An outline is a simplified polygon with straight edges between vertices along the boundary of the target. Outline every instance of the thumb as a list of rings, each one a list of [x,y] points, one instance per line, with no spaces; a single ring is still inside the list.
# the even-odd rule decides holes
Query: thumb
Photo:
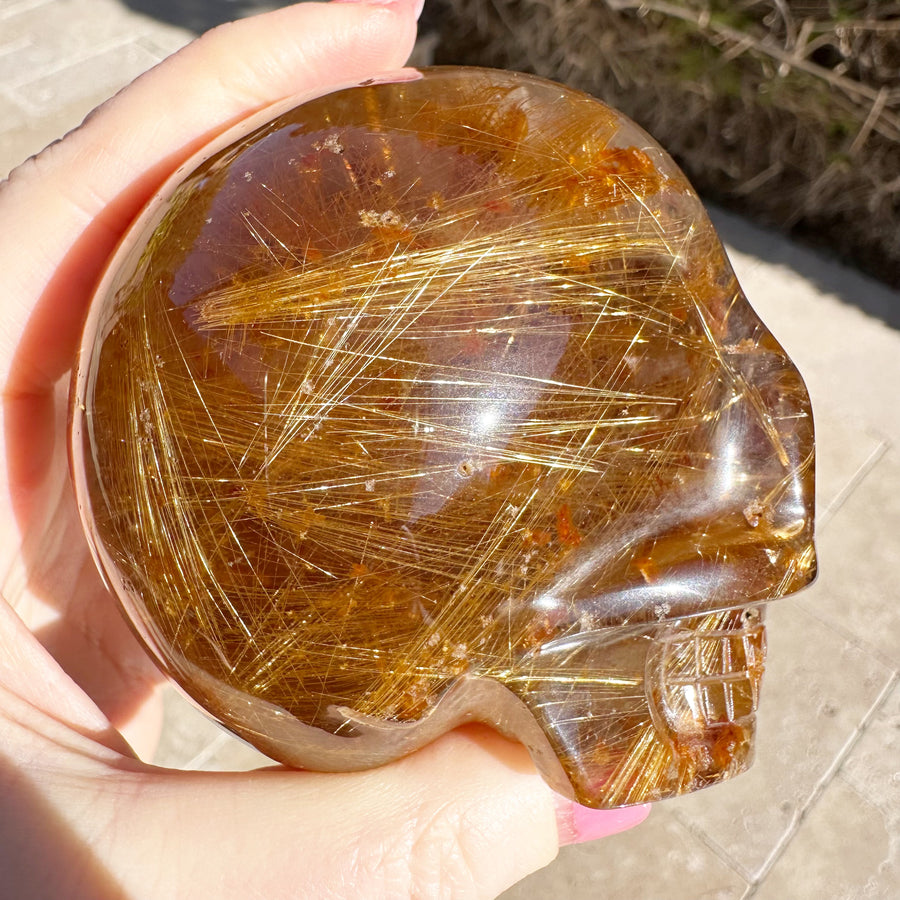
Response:
[[[587,810],[556,797],[536,773],[524,748],[476,725],[453,732],[413,755],[379,769],[345,775],[330,775],[273,769],[244,773],[165,772],[145,776],[128,819],[141,823],[138,834],[120,832],[109,852],[117,879],[129,897],[281,897],[444,898],[492,898],[555,858],[561,837],[567,842],[603,836],[636,824],[647,815],[647,807],[608,811]]]

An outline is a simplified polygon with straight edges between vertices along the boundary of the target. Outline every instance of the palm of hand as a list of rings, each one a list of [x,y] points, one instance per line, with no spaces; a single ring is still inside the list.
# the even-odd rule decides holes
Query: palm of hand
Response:
[[[7,400],[6,452],[11,496],[17,500],[0,506],[3,523],[15,522],[20,531],[19,550],[6,566],[7,577],[1,593],[32,631],[33,637],[49,652],[69,678],[68,689],[75,694],[79,689],[89,696],[115,729],[124,732],[140,756],[151,755],[158,735],[159,713],[155,689],[162,677],[130,631],[97,572],[86,543],[68,477],[64,424],[65,406],[64,389],[57,388],[48,395]],[[53,452],[47,456],[42,471],[16,478],[30,462],[30,447],[51,441]],[[53,406],[54,417],[42,426],[41,409]]]

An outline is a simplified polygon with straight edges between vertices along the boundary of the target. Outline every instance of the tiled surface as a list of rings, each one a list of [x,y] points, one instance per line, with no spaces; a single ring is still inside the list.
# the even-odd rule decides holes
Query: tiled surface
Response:
[[[830,626],[845,633],[862,647],[872,650],[894,668],[900,667],[900,594],[886,595],[885,587],[896,581],[898,556],[884,551],[900,538],[900,458],[895,445],[877,461],[849,494],[821,534],[818,547],[822,560],[822,589],[800,601],[804,608]]]
[[[640,828],[608,839],[604,843],[563,848],[556,861],[503,895],[504,900],[637,900],[679,900],[686,897],[695,900],[736,900],[743,896],[746,880],[718,853],[707,846],[702,838],[681,825],[672,813],[673,804],[661,805]]]
[[[233,737],[227,732],[198,711],[175,690],[167,690],[164,695],[164,727],[162,737],[154,760],[157,764],[179,768],[227,771],[247,770],[273,764],[271,760],[240,740]]]
[[[895,818],[900,814],[900,680],[895,679],[884,701],[874,712],[864,732],[849,754],[841,771],[841,777],[870,803],[892,813]],[[900,832],[894,831],[894,839],[900,839]]]
[[[565,849],[556,862],[504,895],[509,900],[604,900],[833,900],[900,897],[900,586],[900,401],[900,333],[859,310],[873,311],[888,321],[900,323],[900,295],[728,214],[715,214],[739,275],[755,307],[796,360],[808,383],[817,417],[820,581],[802,596],[777,603],[769,615],[770,659],[761,713],[758,758],[749,774],[709,791],[661,804],[643,827],[597,844]],[[0,174],[76,125],[93,106],[190,38],[189,31],[136,13],[116,0],[0,0]],[[269,761],[208,722],[172,692],[166,697],[166,727],[157,760],[161,764],[214,769],[255,767]]]
[[[117,0],[0,0],[0,176],[4,176],[12,167],[79,124],[91,109],[193,37],[188,31],[132,12]]]
[[[869,803],[840,777],[829,783],[803,823],[754,896],[755,900],[803,900],[871,898],[881,900],[896,900],[900,883],[900,856],[896,845],[898,821],[895,808],[892,813]]]

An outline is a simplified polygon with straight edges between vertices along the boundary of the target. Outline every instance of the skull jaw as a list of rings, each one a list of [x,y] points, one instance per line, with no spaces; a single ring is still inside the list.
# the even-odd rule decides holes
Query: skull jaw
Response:
[[[617,634],[589,632],[558,646],[548,645],[534,659],[520,695],[546,734],[579,802],[592,807],[613,807],[655,801],[697,790],[724,781],[748,769],[753,760],[757,706],[765,657],[765,635],[761,609],[750,608],[702,615],[625,630]]]
[[[473,675],[458,678],[426,716],[414,722],[394,722],[343,708],[332,708],[333,731],[307,725],[283,708],[231,688],[197,667],[190,666],[190,695],[227,728],[279,762],[292,767],[334,772],[361,771],[401,758],[461,724],[480,722],[525,745],[539,771],[554,790],[588,807],[611,808],[661,800],[722,782],[748,769],[753,760],[755,718],[765,654],[765,637],[759,609],[708,614],[631,629],[610,629],[583,635],[576,648],[547,646],[520,670],[509,672],[503,680]]]

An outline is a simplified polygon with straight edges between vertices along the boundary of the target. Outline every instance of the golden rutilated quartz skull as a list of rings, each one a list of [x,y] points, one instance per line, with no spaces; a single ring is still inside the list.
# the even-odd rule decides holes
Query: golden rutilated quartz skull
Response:
[[[802,378],[742,294],[701,203],[671,159],[630,120],[586,95],[533,77],[478,69],[415,70],[286,105],[227,134],[176,174],[147,209],[112,261],[90,313],[74,385],[72,459],[79,504],[98,564],[137,633],[168,675],[220,722],[280,762],[325,771],[356,770],[395,760],[462,722],[483,721],[525,744],[550,784],[586,805],[612,807],[680,794],[726,779],[749,766],[765,651],[762,606],[813,579],[813,418]]]

